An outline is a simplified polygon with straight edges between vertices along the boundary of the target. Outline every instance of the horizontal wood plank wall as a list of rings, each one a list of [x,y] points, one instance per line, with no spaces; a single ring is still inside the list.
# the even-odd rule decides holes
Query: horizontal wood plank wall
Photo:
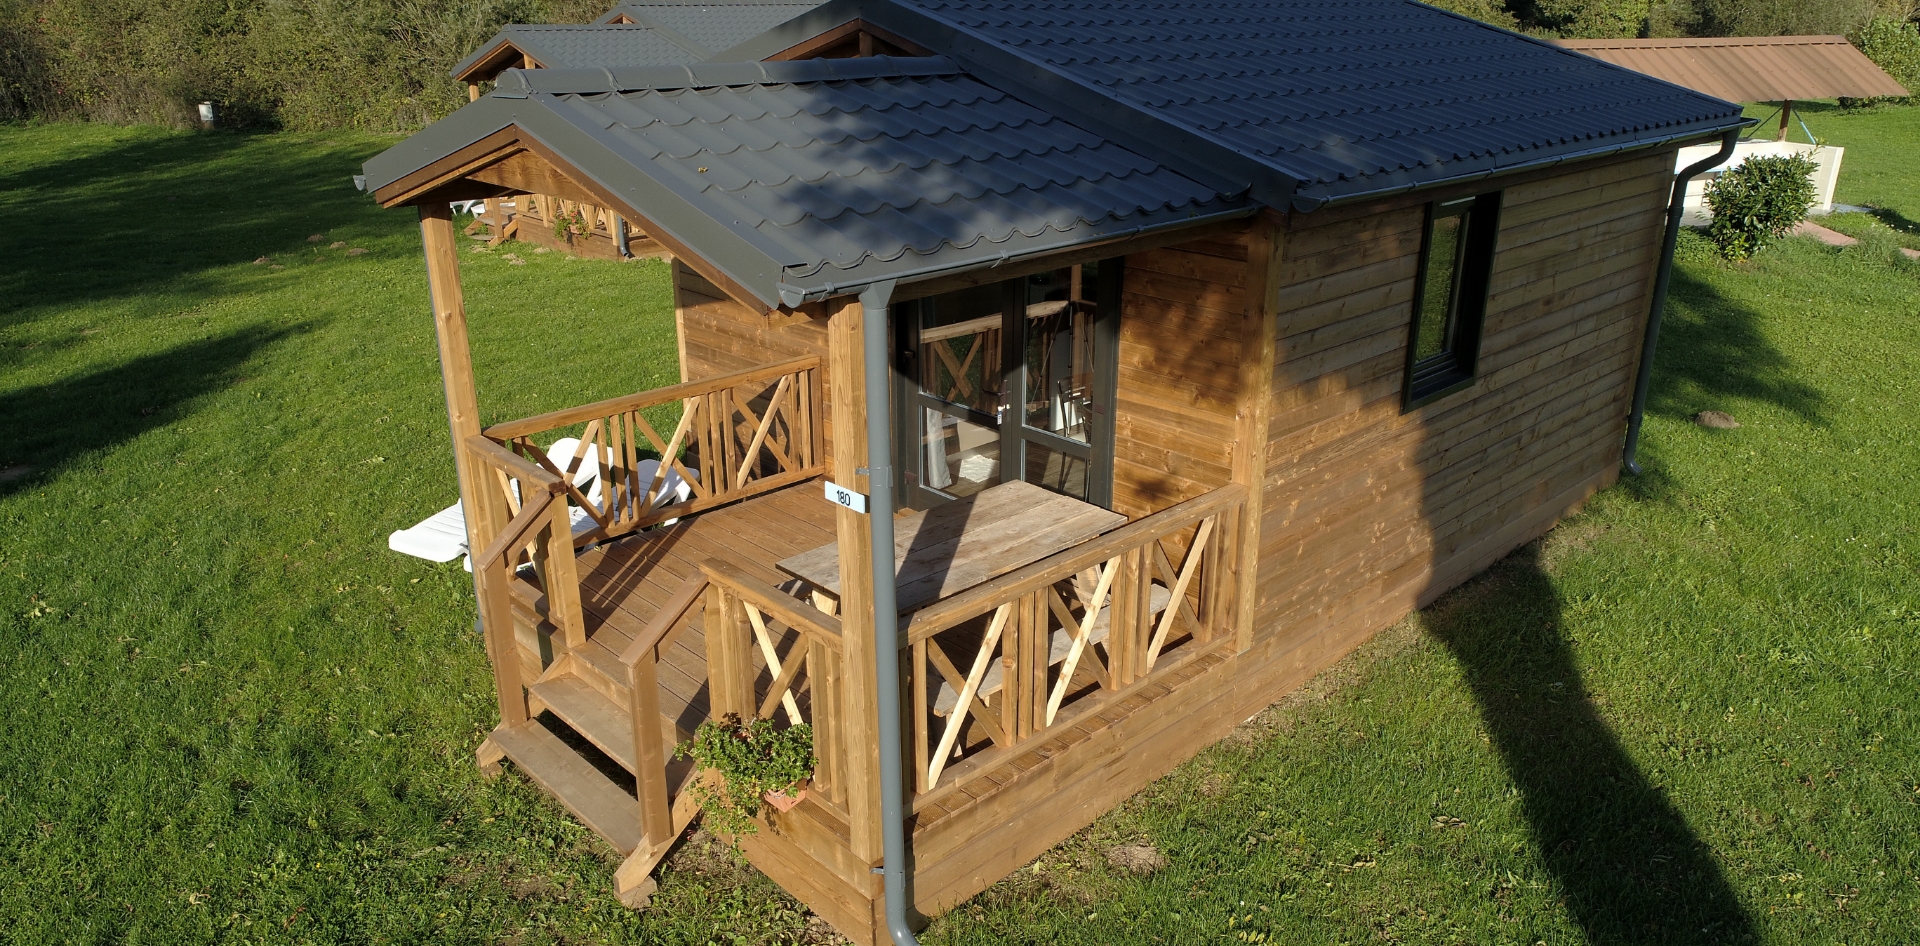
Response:
[[[1125,258],[1115,423],[1114,509],[1136,520],[1224,485],[1231,479],[1247,252],[1245,233],[1131,254]]]
[[[671,264],[682,380],[695,380],[744,370],[757,366],[815,354],[825,360],[828,354],[826,309],[823,304],[810,304],[801,311],[770,316],[741,304],[677,259]],[[829,459],[832,442],[831,409],[833,380],[829,377],[823,379],[825,402],[815,414],[824,426]]]
[[[1558,520],[1568,491],[1582,484],[1607,485],[1615,476],[1671,180],[1671,151],[1600,163],[1506,189],[1476,385],[1407,414],[1401,411],[1405,359],[1424,204],[1294,216],[1289,236],[1263,514],[1256,635],[1307,638],[1361,620],[1375,630],[1439,595]],[[1537,529],[1512,532],[1518,522],[1536,523]],[[1485,543],[1505,535],[1497,553]]]
[[[941,817],[915,819],[914,907],[929,916],[952,908],[1052,847],[1408,613],[1542,533],[1615,478],[1673,160],[1671,151],[1527,180],[1508,189],[1482,361],[1481,384],[1403,417],[1400,396],[1422,203],[1298,215],[1288,235],[1274,409],[1269,442],[1255,643],[1242,655],[1210,654],[1170,680],[1151,685],[1101,720],[1067,726],[1012,769],[972,788],[965,803]],[[1154,459],[1116,464],[1116,507],[1137,515],[1202,482],[1225,483],[1232,454],[1201,452],[1231,439],[1231,391],[1216,408],[1200,409],[1209,375],[1176,364],[1220,364],[1219,375],[1233,377],[1233,338],[1189,338],[1239,306],[1238,287],[1213,286],[1169,299],[1177,266],[1232,254],[1181,249],[1129,256],[1120,394],[1120,452]],[[1194,385],[1191,400],[1129,387],[1153,357]]]

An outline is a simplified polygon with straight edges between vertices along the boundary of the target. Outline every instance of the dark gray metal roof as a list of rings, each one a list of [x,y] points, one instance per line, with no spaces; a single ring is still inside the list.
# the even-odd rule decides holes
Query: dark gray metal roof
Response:
[[[669,29],[713,52],[719,52],[759,35],[781,23],[820,5],[820,0],[809,2],[713,2],[697,3],[668,0],[650,2],[640,0],[619,4],[596,22],[605,23],[623,15],[638,23]]]
[[[1257,208],[1239,195],[1226,195],[964,74],[951,59],[862,59],[579,70],[507,70],[494,92],[366,163],[368,189],[376,190],[509,124],[533,135],[602,187],[647,213],[651,226],[687,245],[764,302],[794,304],[882,280],[949,271],[1174,226],[1249,214]]]
[[[494,37],[455,66],[451,74],[457,78],[465,74],[476,64],[492,55],[504,45],[509,44],[549,68],[584,68],[610,66],[666,65],[701,61],[712,54],[707,50],[682,42],[649,26],[635,25],[514,25],[504,26]]]
[[[1408,0],[872,0],[830,0],[824,4],[635,2],[618,7],[667,44],[650,63],[699,63],[634,67],[582,48],[598,69],[507,71],[497,91],[366,164],[375,189],[512,123],[764,300],[795,300],[885,279],[943,272],[1271,206],[1309,210],[1323,203],[1479,177],[1594,155],[1702,138],[1745,124],[1739,106]],[[953,57],[760,63],[761,59],[856,18]],[[509,28],[563,37],[570,28]]]
[[[1005,0],[835,0],[729,52],[743,58],[782,48],[827,24],[858,16],[957,59],[972,74],[991,77],[997,86],[1223,188],[1246,186],[1262,202],[1303,207],[1380,191],[1481,176],[1547,161],[1712,134],[1741,124],[1740,107],[1410,0]]]

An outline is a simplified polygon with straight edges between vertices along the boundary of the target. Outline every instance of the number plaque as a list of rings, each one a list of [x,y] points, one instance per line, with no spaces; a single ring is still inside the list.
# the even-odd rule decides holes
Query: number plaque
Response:
[[[848,487],[842,486],[829,480],[825,482],[825,495],[828,501],[858,513],[866,513],[868,509],[868,497],[864,494]]]

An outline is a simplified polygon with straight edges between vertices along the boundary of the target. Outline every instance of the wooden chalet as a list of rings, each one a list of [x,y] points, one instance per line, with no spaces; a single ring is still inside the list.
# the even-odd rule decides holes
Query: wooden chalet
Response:
[[[724,5],[656,2],[619,5],[594,24],[508,25],[454,68],[451,76],[466,85],[472,102],[506,69],[593,68],[683,64],[709,60],[731,45],[760,36],[766,29],[812,8],[816,4],[764,3]],[[661,258],[670,252],[610,207],[558,195],[534,192],[490,201],[469,232],[486,225],[494,245],[512,238],[593,259]],[[925,55],[928,51],[887,31],[855,20],[765,58],[774,61],[801,59]]]
[[[418,208],[484,634],[494,666],[501,723],[477,752],[486,770],[509,760],[624,853],[622,896],[643,900],[650,871],[695,814],[674,749],[702,721],[728,712],[814,726],[816,770],[808,799],[739,840],[751,862],[856,942],[911,941],[909,926],[975,896],[1401,617],[1543,532],[1617,477],[1671,249],[1674,151],[1741,128],[1739,107],[1413,2],[1272,0],[1206,9],[1152,0],[1100,12],[1063,0],[999,6],[961,0],[836,0],[766,25],[697,62],[500,71],[491,92],[366,164],[366,186],[385,206]],[[449,201],[535,194],[610,209],[671,252],[682,384],[487,427],[479,423]],[[929,55],[807,59],[791,50],[862,50],[863,35]],[[667,505],[669,473],[691,484],[688,499]],[[651,424],[647,409],[678,406],[676,423]]]

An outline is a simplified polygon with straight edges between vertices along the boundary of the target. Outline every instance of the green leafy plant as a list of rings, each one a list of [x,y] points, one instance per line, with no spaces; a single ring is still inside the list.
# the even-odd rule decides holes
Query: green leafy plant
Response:
[[[701,723],[690,742],[675,749],[676,758],[689,758],[721,777],[696,779],[689,788],[707,815],[709,828],[737,837],[757,832],[753,819],[759,813],[765,793],[793,793],[813,773],[813,737],[811,727],[801,723],[777,730],[770,720],[758,719],[743,722],[737,714],[728,714],[720,720]]]
[[[1855,40],[1856,44],[1867,57],[1912,93],[1920,93],[1920,24],[1880,15],[1862,28]],[[1843,106],[1874,103],[1880,101],[1898,101],[1898,99],[1875,100],[1842,99]]]
[[[1724,258],[1737,261],[1746,259],[1787,233],[1805,219],[1816,193],[1810,176],[1818,166],[1804,154],[1783,156],[1754,156],[1723,173],[1707,187],[1706,201],[1713,214],[1708,233]]]
[[[564,212],[556,213],[553,222],[553,233],[557,239],[570,241],[574,236],[584,236],[591,231],[591,224],[580,210],[576,210],[569,214]]]

